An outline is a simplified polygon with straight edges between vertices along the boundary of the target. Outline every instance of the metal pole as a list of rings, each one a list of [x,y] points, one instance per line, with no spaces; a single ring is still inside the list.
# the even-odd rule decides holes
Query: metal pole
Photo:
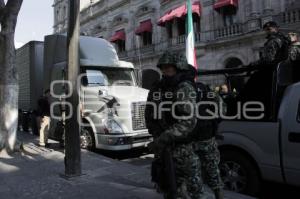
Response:
[[[71,97],[70,97],[65,100],[72,105],[73,111],[72,117],[70,119],[66,119],[65,134],[65,175],[68,177],[78,176],[81,175],[81,159],[80,142],[79,125],[77,119],[79,99],[77,91],[77,80],[79,69],[79,36],[80,22],[79,18],[80,0],[69,0],[69,16],[67,37],[68,57],[67,76],[67,80],[71,83],[72,87],[67,90],[72,93]],[[67,110],[67,114],[68,116],[71,110]]]

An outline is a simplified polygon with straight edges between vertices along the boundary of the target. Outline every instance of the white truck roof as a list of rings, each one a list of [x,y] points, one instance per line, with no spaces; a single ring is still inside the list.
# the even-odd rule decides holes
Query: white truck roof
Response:
[[[119,66],[119,61],[116,50],[115,49],[109,42],[103,39],[99,38],[89,37],[85,36],[81,36],[80,39],[80,65],[83,66],[111,66],[109,67],[115,66]]]
[[[124,68],[134,68],[134,66],[131,62],[121,61],[120,59],[119,63],[119,67]]]
[[[80,36],[79,54],[80,58],[80,66],[92,66],[111,67],[134,68],[132,64],[128,62],[120,61],[119,60],[117,53],[115,49],[111,43],[101,38],[90,37],[86,36]],[[45,48],[47,49],[47,53],[52,60],[52,65],[60,64],[66,61],[67,39],[66,35],[61,35],[55,34],[57,35],[50,35],[45,37]]]

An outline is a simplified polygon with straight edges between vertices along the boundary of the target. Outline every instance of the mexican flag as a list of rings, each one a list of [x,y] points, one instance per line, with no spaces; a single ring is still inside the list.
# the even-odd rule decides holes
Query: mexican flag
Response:
[[[196,70],[198,67],[196,57],[195,40],[193,24],[192,11],[192,5],[191,0],[187,0],[187,31],[186,48],[186,56],[188,63],[189,64],[195,67]]]

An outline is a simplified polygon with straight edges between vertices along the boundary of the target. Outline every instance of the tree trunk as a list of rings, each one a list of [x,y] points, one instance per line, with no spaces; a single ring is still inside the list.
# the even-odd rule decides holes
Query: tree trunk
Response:
[[[6,4],[1,0],[0,1],[0,22],[1,26],[0,39],[0,150],[5,149],[8,151],[12,151],[15,149],[16,137],[18,118],[18,78],[15,61],[16,53],[14,43],[14,37],[17,18],[20,8],[22,4],[22,0],[8,0]]]

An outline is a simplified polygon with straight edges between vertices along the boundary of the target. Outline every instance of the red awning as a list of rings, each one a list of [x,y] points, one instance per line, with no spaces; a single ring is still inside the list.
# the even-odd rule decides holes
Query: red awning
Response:
[[[213,5],[215,6],[213,6],[215,10],[218,10],[224,7],[230,6],[234,7],[238,7],[238,0],[218,0],[218,2]]]
[[[110,39],[110,42],[114,42],[120,40],[125,40],[125,34],[124,30],[120,30],[116,32],[115,33]]]
[[[135,30],[135,34],[139,35],[144,32],[152,32],[152,24],[150,19],[142,22],[141,22],[139,27]]]
[[[166,22],[171,20],[175,18],[180,18],[186,15],[187,13],[187,9],[186,5],[187,4],[183,5],[167,12],[163,17],[161,17],[157,23],[159,25],[163,27]],[[194,2],[192,6],[192,12],[197,14],[199,17],[201,14],[201,6],[199,1],[195,2]]]

